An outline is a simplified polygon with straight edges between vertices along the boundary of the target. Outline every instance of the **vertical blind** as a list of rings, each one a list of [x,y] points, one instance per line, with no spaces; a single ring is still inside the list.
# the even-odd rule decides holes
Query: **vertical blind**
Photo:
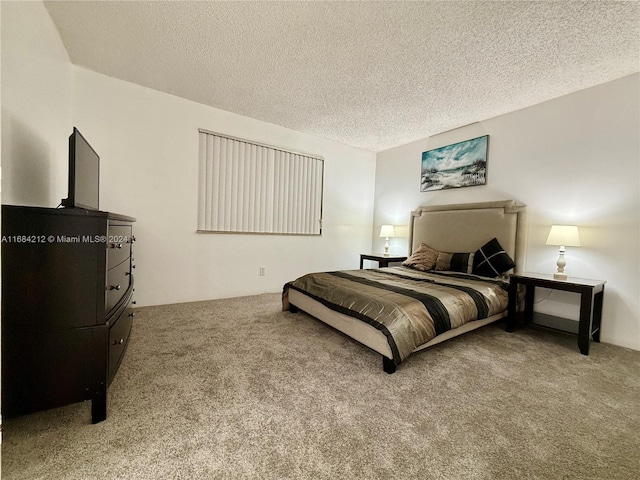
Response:
[[[199,179],[198,232],[232,232],[277,234],[320,235],[322,226],[323,158],[284,150],[199,129]]]

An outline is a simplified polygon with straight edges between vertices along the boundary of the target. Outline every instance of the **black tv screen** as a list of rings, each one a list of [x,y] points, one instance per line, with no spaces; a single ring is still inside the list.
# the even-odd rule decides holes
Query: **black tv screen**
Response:
[[[100,159],[98,155],[75,126],[73,132],[69,138],[69,171],[68,198],[62,201],[63,206],[71,208],[82,208],[94,210],[99,210],[99,183]]]

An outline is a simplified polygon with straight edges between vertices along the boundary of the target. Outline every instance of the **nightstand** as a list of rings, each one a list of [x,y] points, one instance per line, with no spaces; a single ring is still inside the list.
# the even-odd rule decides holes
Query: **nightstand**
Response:
[[[380,268],[388,267],[390,262],[401,262],[407,259],[407,256],[390,255],[392,254],[386,256],[382,254],[360,254],[360,269],[363,269],[363,261],[368,260],[377,261]]]
[[[569,277],[567,280],[557,280],[550,274],[525,273],[511,275],[509,291],[509,302],[507,324],[507,332],[513,332],[516,323],[517,293],[518,285],[525,285],[524,320],[533,324],[577,334],[580,352],[585,355],[589,355],[590,338],[599,343],[605,281]],[[578,322],[554,316],[533,312],[534,294],[536,287],[580,293],[580,313]]]

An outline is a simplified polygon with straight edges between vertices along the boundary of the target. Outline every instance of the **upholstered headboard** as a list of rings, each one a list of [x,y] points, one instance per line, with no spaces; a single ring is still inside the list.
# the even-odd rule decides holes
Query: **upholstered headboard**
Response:
[[[516,263],[515,272],[523,271],[525,264],[526,224],[526,206],[513,200],[476,203],[430,206],[423,206],[411,213],[409,244],[412,253],[422,242],[439,251],[456,253],[473,252],[495,237]]]

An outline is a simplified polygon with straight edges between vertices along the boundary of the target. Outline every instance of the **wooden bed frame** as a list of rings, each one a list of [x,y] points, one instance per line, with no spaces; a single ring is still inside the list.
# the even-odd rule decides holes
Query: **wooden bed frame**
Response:
[[[409,244],[412,253],[422,242],[439,251],[454,252],[473,252],[495,237],[516,263],[516,273],[525,263],[526,227],[526,206],[512,200],[477,203],[433,206],[423,206],[411,213]],[[397,367],[386,337],[381,331],[362,321],[335,311],[301,292],[291,289],[289,293],[290,312],[294,313],[301,310],[331,326],[382,355],[384,372],[394,373]],[[459,335],[486,325],[506,316],[507,311],[488,318],[467,323],[458,328],[450,330],[417,347],[414,351],[419,351]]]

